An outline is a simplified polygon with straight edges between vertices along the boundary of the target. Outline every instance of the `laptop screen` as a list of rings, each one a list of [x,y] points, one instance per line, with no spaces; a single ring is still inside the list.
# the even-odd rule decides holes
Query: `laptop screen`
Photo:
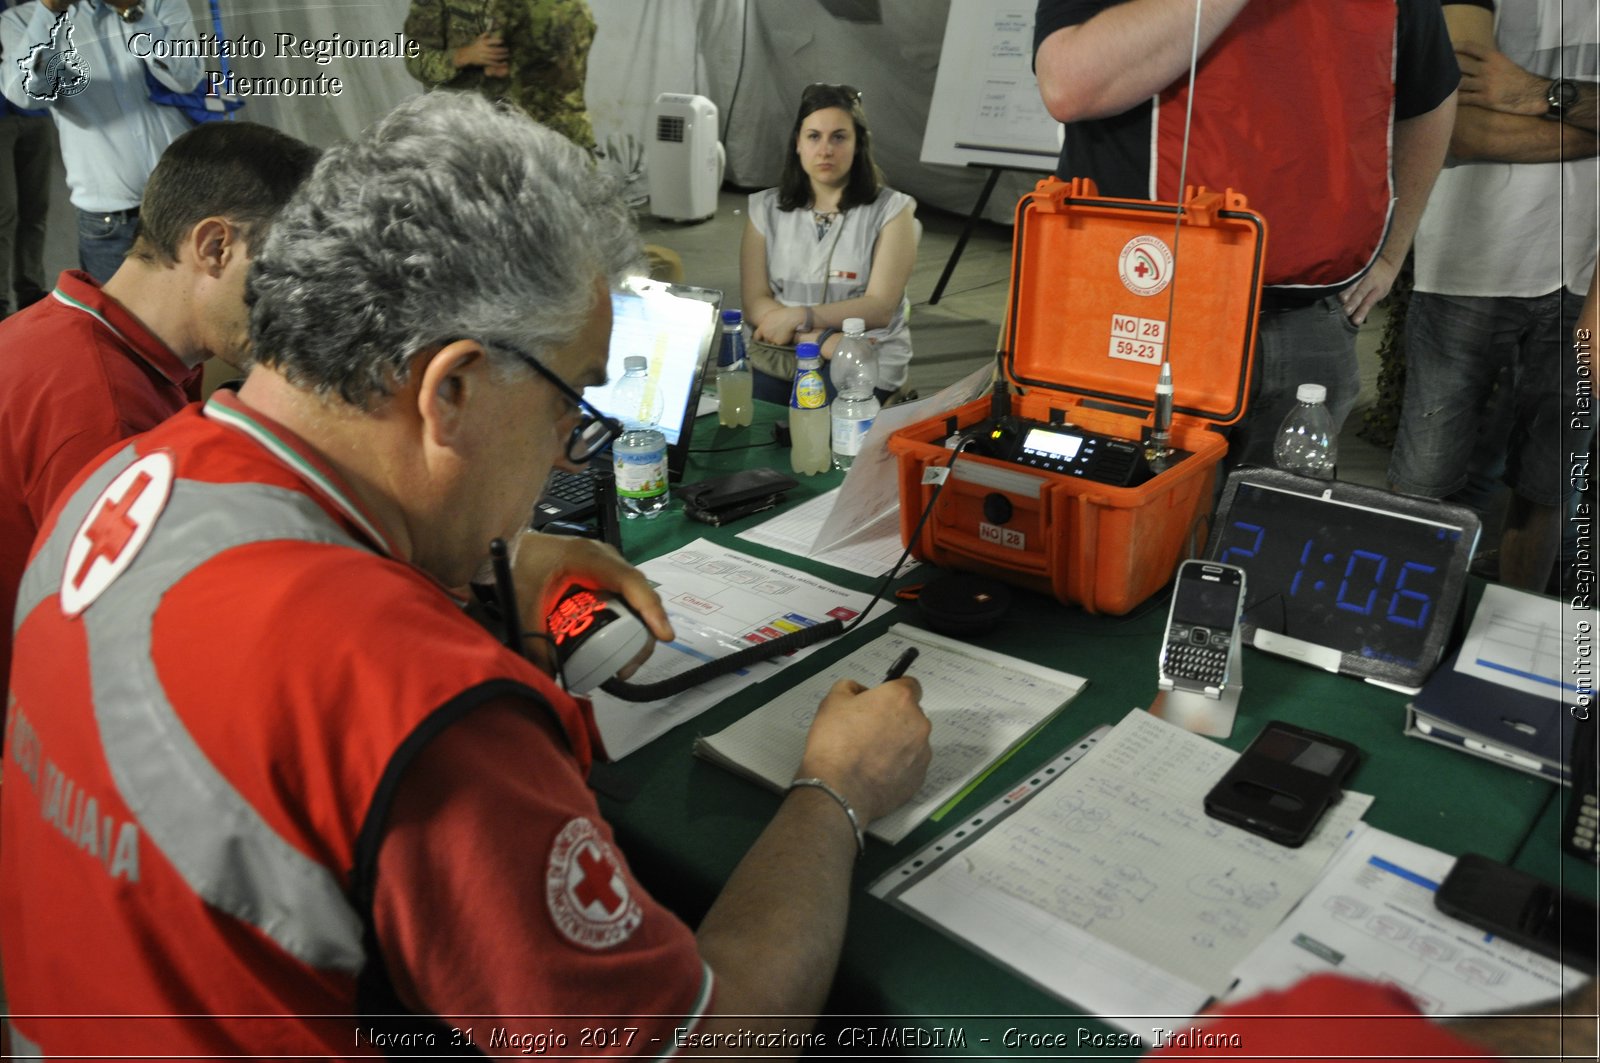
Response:
[[[624,290],[612,292],[613,324],[605,385],[585,389],[584,397],[605,413],[620,417],[623,411],[617,410],[614,392],[624,373],[624,358],[641,354],[650,361],[649,378],[662,395],[663,411],[660,428],[667,440],[670,478],[680,479],[686,466],[693,425],[705,377],[719,334],[721,291],[633,278]]]

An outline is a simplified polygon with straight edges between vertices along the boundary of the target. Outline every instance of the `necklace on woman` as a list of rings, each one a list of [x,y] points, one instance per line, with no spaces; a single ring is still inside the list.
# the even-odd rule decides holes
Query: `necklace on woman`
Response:
[[[822,240],[828,232],[834,221],[841,215],[839,210],[824,212],[813,210],[812,214],[818,241]]]

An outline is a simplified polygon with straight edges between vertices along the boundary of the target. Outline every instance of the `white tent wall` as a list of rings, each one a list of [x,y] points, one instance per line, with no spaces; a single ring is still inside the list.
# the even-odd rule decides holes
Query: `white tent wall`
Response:
[[[859,0],[851,7],[881,16],[879,22],[855,22],[833,15],[820,0],[589,0],[598,28],[590,59],[586,94],[597,139],[625,165],[642,155],[654,98],[664,91],[702,94],[717,104],[727,156],[726,181],[748,188],[776,184],[802,88],[814,81],[846,82],[863,90],[877,159],[890,184],[929,205],[965,215],[987,176],[983,170],[920,163],[919,157],[950,0]],[[278,58],[277,34],[291,33],[302,39],[384,40],[403,27],[409,0],[278,0],[268,3],[221,0],[226,36],[264,42],[267,56],[231,61],[240,77],[338,77],[344,86],[340,96],[251,97],[241,114],[324,146],[354,133],[420,88],[398,59],[335,59],[324,66],[305,58]],[[996,190],[985,216],[1008,224],[1016,200],[1039,175],[1006,173]],[[208,0],[189,0],[197,35],[211,32]]]

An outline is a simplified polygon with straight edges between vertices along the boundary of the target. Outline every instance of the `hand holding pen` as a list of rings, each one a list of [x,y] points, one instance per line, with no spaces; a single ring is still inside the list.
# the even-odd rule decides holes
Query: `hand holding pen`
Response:
[[[891,665],[885,677],[885,682],[890,682],[902,678],[910,666],[919,655],[919,649],[913,646],[906,649]]]

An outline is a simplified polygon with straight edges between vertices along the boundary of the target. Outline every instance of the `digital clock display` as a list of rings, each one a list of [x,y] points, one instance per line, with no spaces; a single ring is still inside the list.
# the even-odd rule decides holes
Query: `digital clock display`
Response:
[[[1451,623],[1476,528],[1370,505],[1373,499],[1399,501],[1386,493],[1342,485],[1345,493],[1360,492],[1365,504],[1240,480],[1220,517],[1211,553],[1216,560],[1246,568],[1249,592],[1242,619],[1251,627],[1299,639],[1381,667],[1376,672],[1429,670],[1437,660],[1446,627]],[[1404,500],[1416,509],[1420,500]]]

